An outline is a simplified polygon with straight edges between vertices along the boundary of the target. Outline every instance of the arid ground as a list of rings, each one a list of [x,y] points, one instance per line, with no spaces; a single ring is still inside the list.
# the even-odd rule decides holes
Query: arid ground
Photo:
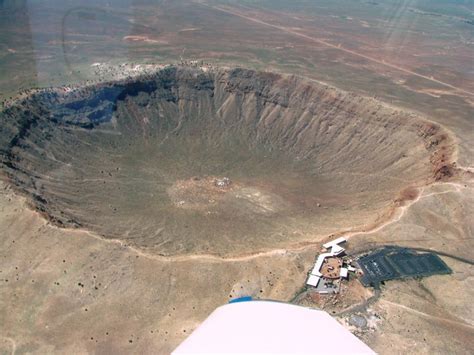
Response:
[[[214,308],[240,295],[302,303],[327,309],[378,353],[469,353],[474,346],[473,271],[474,152],[472,123],[474,97],[472,7],[441,2],[433,9],[424,3],[353,2],[223,1],[173,1],[107,4],[94,1],[77,6],[73,2],[13,3],[0,2],[0,63],[2,178],[0,189],[0,353],[170,353]],[[321,243],[337,235],[347,235],[349,253],[387,244],[424,248],[439,252],[454,274],[415,280],[387,282],[379,292],[363,288],[355,279],[346,284],[340,297],[324,299],[300,293]],[[113,111],[105,98],[98,103],[91,98],[121,84]],[[130,83],[154,82],[153,90],[137,95]],[[55,102],[42,91],[31,88],[62,87]],[[367,326],[354,326],[354,315],[364,316]],[[226,176],[232,182],[223,189],[215,184]],[[29,110],[32,123],[25,128],[25,109]],[[100,121],[105,112],[114,112],[109,120]],[[9,98],[20,95],[25,103]]]

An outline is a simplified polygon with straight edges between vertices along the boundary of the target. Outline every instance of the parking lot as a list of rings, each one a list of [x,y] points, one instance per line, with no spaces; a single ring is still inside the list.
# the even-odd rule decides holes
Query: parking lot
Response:
[[[381,281],[411,277],[424,277],[436,274],[447,274],[452,272],[449,268],[436,254],[430,253],[418,253],[407,248],[391,247],[386,247],[363,256],[356,261],[363,271],[364,274],[361,279],[362,283],[366,286],[371,286],[378,287]]]

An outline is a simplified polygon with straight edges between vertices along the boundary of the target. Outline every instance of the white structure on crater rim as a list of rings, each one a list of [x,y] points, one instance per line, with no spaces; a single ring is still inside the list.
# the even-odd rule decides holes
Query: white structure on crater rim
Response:
[[[345,237],[341,237],[322,245],[328,251],[319,255],[313,268],[308,277],[306,284],[309,286],[316,287],[319,293],[327,293],[332,292],[334,293],[338,291],[338,287],[333,287],[332,280],[327,281],[325,276],[322,272],[323,266],[327,263],[329,258],[336,258],[344,253],[345,249],[339,245],[346,242]],[[340,267],[338,275],[338,279],[349,277],[347,272],[355,270],[351,265],[344,267]],[[328,269],[332,271],[334,267],[328,265]]]

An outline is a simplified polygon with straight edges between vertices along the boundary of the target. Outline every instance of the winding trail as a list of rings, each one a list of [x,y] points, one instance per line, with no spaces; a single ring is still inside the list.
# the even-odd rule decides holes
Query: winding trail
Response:
[[[410,307],[383,299],[382,299],[378,302],[383,303],[400,308],[415,314],[422,317],[432,319],[437,321],[446,323],[467,328],[471,330],[474,330],[474,326],[468,324],[460,321],[456,321],[451,319],[436,316],[426,313],[420,311]]]
[[[1,337],[10,343],[12,347],[11,354],[12,355],[14,355],[16,352],[16,348],[17,348],[15,340],[13,338],[5,336],[0,336]]]
[[[258,24],[276,29],[305,39],[335,49],[367,60],[374,63],[424,79],[470,96],[474,96],[474,93],[434,78],[420,74],[410,70],[364,54],[331,43],[327,41],[310,36],[296,31],[283,26],[276,25],[257,18],[251,17],[240,12],[219,6],[215,6],[200,2],[195,1],[195,3],[212,9],[239,17]]]

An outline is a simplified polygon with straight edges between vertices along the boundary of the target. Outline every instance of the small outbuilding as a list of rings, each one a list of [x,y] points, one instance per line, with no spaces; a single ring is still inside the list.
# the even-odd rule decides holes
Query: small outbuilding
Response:
[[[307,281],[307,285],[315,287],[317,287],[318,284],[320,280],[320,276],[313,275],[311,274],[308,279]]]
[[[343,267],[340,270],[340,277],[346,279],[348,278],[348,269]]]

